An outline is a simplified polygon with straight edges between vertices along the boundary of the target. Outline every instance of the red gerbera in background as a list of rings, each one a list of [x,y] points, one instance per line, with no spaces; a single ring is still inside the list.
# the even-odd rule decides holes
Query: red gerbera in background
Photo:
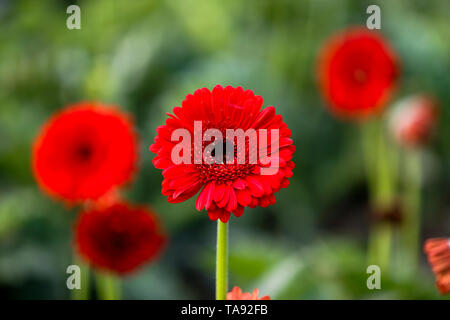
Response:
[[[375,32],[360,28],[352,28],[332,37],[324,46],[321,51],[319,61],[319,84],[323,94],[330,106],[332,111],[345,117],[355,118],[369,116],[379,111],[384,105],[392,89],[398,74],[397,60],[392,50],[383,38]]]
[[[270,300],[270,296],[264,296],[258,299],[259,291],[256,287],[252,293],[242,292],[241,288],[235,286],[232,291],[227,294],[227,300]]]
[[[81,213],[75,228],[75,241],[78,252],[95,267],[121,274],[129,273],[133,271],[144,263],[154,259],[159,255],[166,241],[166,237],[161,230],[154,213],[145,207],[133,207],[124,203],[117,203],[105,208],[97,208]]]
[[[433,98],[426,96],[414,96],[402,100],[394,109],[391,121],[391,128],[397,141],[403,145],[409,147],[419,147],[425,143],[430,137],[437,120],[437,105]]]
[[[207,209],[211,221],[219,219],[224,223],[229,220],[232,211],[236,217],[243,215],[244,207],[267,206],[276,202],[274,193],[288,186],[294,164],[291,160],[295,149],[290,138],[291,132],[283,121],[281,115],[275,115],[275,107],[268,107],[261,111],[263,101],[262,97],[256,95],[250,90],[244,90],[240,87],[235,88],[228,86],[224,88],[218,84],[212,91],[206,88],[198,89],[193,95],[189,94],[182,103],[182,107],[175,107],[164,125],[157,128],[157,134],[154,144],[150,146],[150,150],[158,155],[153,160],[155,167],[163,170],[162,194],[168,197],[168,201],[172,203],[182,202],[190,198],[200,191],[196,204],[197,210]],[[172,150],[178,141],[171,141],[172,131],[181,128],[187,129],[194,137],[194,121],[201,121],[203,132],[196,133],[202,135],[206,129],[213,128],[220,130],[225,138],[225,129],[255,129],[279,130],[279,150],[268,150],[268,154],[279,160],[279,170],[274,175],[261,175],[261,168],[265,166],[260,162],[251,164],[246,156],[246,164],[238,164],[236,160],[237,156],[235,151],[235,163],[194,164],[194,160],[189,164],[175,164],[171,158]],[[194,158],[194,146],[192,142],[191,154]],[[245,152],[250,152],[247,143]],[[224,140],[223,145],[230,143]]]
[[[426,241],[424,250],[427,255],[428,260],[437,279],[436,283],[441,294],[450,293],[450,238],[435,238],[433,239],[429,239]]]
[[[128,117],[115,109],[95,103],[80,103],[69,107],[53,116],[44,126],[34,142],[32,163],[34,174],[41,188],[50,194],[57,196],[69,202],[76,202],[91,199],[97,199],[116,186],[122,185],[129,180],[133,172],[137,158],[136,137]]]

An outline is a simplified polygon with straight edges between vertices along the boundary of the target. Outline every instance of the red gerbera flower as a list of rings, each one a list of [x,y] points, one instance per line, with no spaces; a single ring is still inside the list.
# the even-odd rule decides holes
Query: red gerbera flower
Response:
[[[121,274],[132,272],[138,267],[147,262],[156,258],[161,251],[166,241],[166,237],[163,234],[157,221],[154,213],[145,207],[132,207],[127,204],[121,203],[117,203],[106,208],[94,209],[81,213],[75,227],[75,242],[78,252],[95,267]]]
[[[253,292],[253,293],[242,292],[241,288],[235,286],[232,291],[227,294],[227,300],[270,300],[270,296],[264,296],[260,298],[258,298],[259,292],[259,290],[255,288]]]
[[[430,137],[437,119],[437,110],[436,103],[432,98],[425,96],[414,96],[401,101],[394,109],[391,121],[391,128],[397,141],[403,145],[409,147],[418,147],[424,144]]]
[[[34,142],[33,155],[33,168],[34,174],[41,188],[50,194],[57,196],[69,202],[76,202],[91,199],[97,199],[116,186],[121,185],[129,180],[133,172],[137,158],[137,150],[135,133],[127,116],[114,109],[95,103],[78,103],[56,114],[45,124]]]
[[[188,94],[180,107],[175,107],[163,126],[158,127],[154,145],[150,145],[150,150],[158,155],[153,160],[155,167],[163,170],[162,194],[168,197],[168,202],[175,203],[185,201],[201,190],[196,203],[197,210],[207,209],[211,221],[219,219],[223,222],[227,222],[232,211],[237,218],[242,215],[245,207],[266,206],[275,203],[274,193],[288,186],[294,164],[291,160],[295,149],[290,138],[291,132],[283,121],[281,115],[275,115],[275,107],[268,107],[261,111],[263,101],[262,97],[256,95],[250,90],[244,90],[240,87],[234,88],[230,86],[223,88],[219,84],[211,92],[208,88],[199,89],[192,95]],[[268,139],[266,148],[264,148],[261,137],[257,134],[257,147],[252,147],[248,137],[245,141],[245,150],[239,149],[234,139],[221,141],[213,140],[217,147],[211,151],[210,157],[231,145],[235,152],[229,156],[234,162],[205,162],[202,158],[211,142],[202,142],[199,148],[195,147],[196,136],[201,138],[207,129],[217,129],[225,138],[227,129],[241,130],[246,132],[250,129],[260,132],[266,129]],[[175,163],[172,159],[172,153],[180,140],[173,141],[172,134],[179,128],[185,129],[193,139],[189,143],[186,156],[189,162]],[[261,171],[272,165],[277,162],[279,169],[270,174],[265,174]],[[269,131],[279,133],[279,138],[273,140]],[[259,155],[256,162],[249,160],[255,153]],[[238,162],[241,156],[245,157],[245,162]],[[201,128],[195,126],[195,122],[200,123]],[[274,142],[278,142],[278,148],[274,147]],[[267,157],[261,156],[265,150]],[[196,158],[200,159],[201,163],[195,162]],[[267,160],[271,157],[271,164]]]
[[[323,94],[330,106],[332,111],[345,117],[356,118],[372,115],[380,110],[388,98],[398,74],[397,60],[393,52],[383,38],[375,32],[360,28],[352,28],[336,35],[329,40],[322,49],[319,60],[319,84]]]
[[[441,294],[450,293],[450,238],[434,238],[426,241],[424,249],[428,257],[428,260],[437,279],[436,283]]]

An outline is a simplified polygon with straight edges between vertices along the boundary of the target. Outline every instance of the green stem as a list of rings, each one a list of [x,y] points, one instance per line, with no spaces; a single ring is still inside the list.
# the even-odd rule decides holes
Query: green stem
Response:
[[[224,223],[218,220],[217,225],[217,240],[216,273],[216,300],[226,300],[227,290],[228,274],[227,276],[228,260],[228,223]]]
[[[374,152],[376,141],[377,132],[376,131],[377,128],[375,123],[371,122],[363,124],[361,128],[362,146],[363,151],[364,161],[368,185],[370,201],[373,202],[373,200],[376,188],[376,174],[375,176],[376,168],[376,159],[374,156]]]
[[[384,271],[388,270],[390,263],[392,245],[393,235],[393,230],[392,226],[388,223],[384,222],[376,222],[371,227],[369,238],[369,250],[368,254],[369,258],[368,262],[370,265],[374,264],[379,266]]]
[[[96,277],[97,295],[100,300],[120,300],[121,298],[120,279],[115,276],[109,273],[97,272]]]
[[[412,150],[406,153],[405,161],[406,179],[404,201],[405,209],[402,241],[403,239],[403,250],[408,260],[407,266],[408,264],[411,273],[415,272],[419,261],[420,243],[420,220],[421,198],[421,177],[421,156],[420,151]]]
[[[379,126],[379,130],[377,140],[377,148],[376,152],[377,164],[376,172],[377,176],[377,188],[374,201],[375,206],[382,209],[390,208],[393,203],[394,199],[394,173],[392,164],[393,150],[390,149],[387,142],[387,138],[384,133],[385,130],[381,122]]]
[[[376,119],[375,121],[365,124],[363,135],[363,145],[365,156],[366,166],[369,183],[370,200],[372,208],[377,212],[381,212],[391,209],[394,203],[395,197],[396,176],[397,173],[395,169],[396,157],[396,152],[389,147],[382,119]],[[368,249],[369,263],[378,265],[385,270],[389,267],[392,246],[393,234],[393,229],[389,222],[378,221],[372,224],[369,237],[369,247]]]
[[[80,268],[80,289],[75,289],[71,290],[71,299],[74,300],[88,300],[89,298],[89,291],[90,287],[89,285],[90,273],[90,269],[88,265],[86,264],[75,254],[73,260],[75,265],[79,266]]]

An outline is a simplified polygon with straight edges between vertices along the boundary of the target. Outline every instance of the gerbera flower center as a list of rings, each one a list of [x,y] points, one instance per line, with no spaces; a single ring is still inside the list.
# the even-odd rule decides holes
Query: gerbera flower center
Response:
[[[248,157],[248,142],[245,147],[246,152],[245,163],[238,163],[237,159],[238,157],[238,152],[236,144],[229,140],[225,139],[222,141],[213,142],[215,145],[210,154],[202,165],[197,165],[200,172],[201,179],[205,183],[212,181],[214,181],[219,184],[233,181],[238,178],[244,177],[250,174],[254,164],[249,164]],[[205,142],[203,148],[204,148],[212,142]],[[234,159],[233,163],[231,163],[230,159]]]
[[[122,233],[114,233],[110,240],[111,242],[111,247],[113,250],[120,251],[124,251],[128,249],[126,248],[129,248],[128,242],[127,235]]]
[[[353,78],[356,82],[361,84],[366,82],[368,76],[366,71],[360,68],[358,68],[354,70],[353,74]]]
[[[89,161],[93,154],[93,151],[91,146],[87,144],[82,144],[77,147],[75,152],[78,159],[81,161],[86,162],[84,161]]]
[[[224,183],[233,181],[238,178],[242,178],[250,174],[252,169],[254,165],[246,164],[211,164],[213,165],[201,164],[203,165],[198,165],[200,173],[200,177],[204,183],[214,181],[218,183]]]
[[[236,150],[234,145],[231,141],[226,140],[217,142],[214,148],[211,152],[211,156],[215,158],[222,156],[222,159],[218,159],[220,163],[220,161],[224,163],[225,163],[227,158],[235,157],[236,155]]]

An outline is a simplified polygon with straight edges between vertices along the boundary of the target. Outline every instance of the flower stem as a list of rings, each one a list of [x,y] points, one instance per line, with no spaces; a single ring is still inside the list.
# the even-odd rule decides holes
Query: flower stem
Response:
[[[228,223],[224,223],[218,220],[217,225],[217,242],[216,265],[216,300],[226,300],[227,291],[228,273],[227,275],[228,261]]]
[[[421,197],[421,170],[421,155],[420,151],[412,150],[406,154],[405,161],[406,179],[404,200],[405,210],[402,241],[403,239],[403,250],[406,255],[407,263],[410,269],[409,271],[413,274],[416,270],[418,264],[420,248],[420,219]]]
[[[389,223],[385,222],[377,222],[372,225],[370,230],[369,241],[368,263],[378,265],[383,271],[388,270],[390,262],[393,236],[393,228]]]
[[[382,119],[377,119],[373,122],[365,124],[363,135],[363,145],[369,183],[369,188],[371,205],[375,212],[384,212],[391,209],[394,204],[395,198],[395,190],[397,173],[394,166],[397,154],[389,147]],[[369,237],[369,263],[378,265],[386,271],[389,265],[393,238],[393,228],[389,221],[377,221],[372,224]]]
[[[80,267],[80,289],[75,289],[71,290],[71,299],[74,300],[87,300],[89,299],[90,281],[89,282],[90,276],[90,270],[89,266],[82,261],[75,253],[74,256],[74,264]]]
[[[113,275],[109,273],[97,272],[96,276],[96,280],[97,290],[98,299],[103,300],[120,300],[121,298],[120,279]]]

